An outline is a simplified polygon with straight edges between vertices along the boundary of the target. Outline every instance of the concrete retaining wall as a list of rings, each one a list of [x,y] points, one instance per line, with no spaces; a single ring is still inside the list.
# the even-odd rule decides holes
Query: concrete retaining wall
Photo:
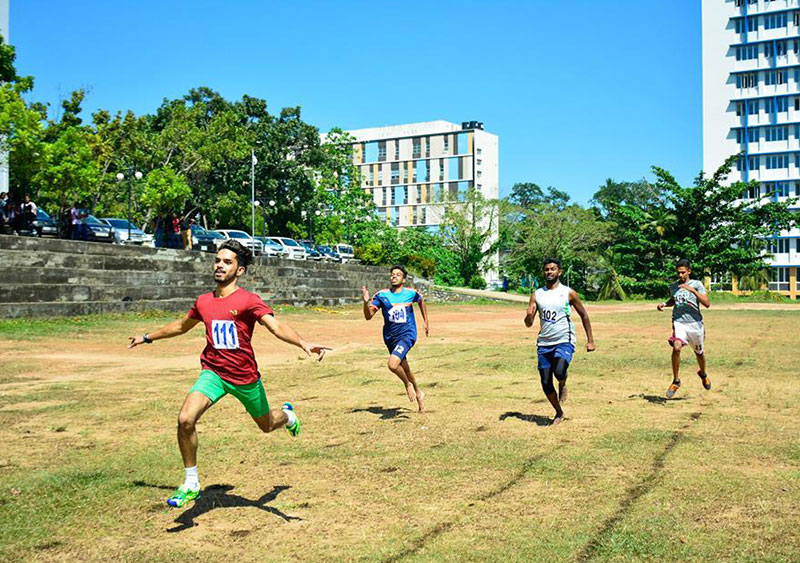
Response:
[[[121,246],[99,243],[10,236],[0,236],[0,318],[67,316],[114,312],[156,310],[186,311],[198,295],[214,289],[212,254],[179,250]],[[259,294],[270,304],[303,306],[310,305],[332,306],[360,302],[362,284],[372,292],[388,286],[388,268],[345,264],[323,263],[259,257],[241,280],[240,286]],[[409,283],[426,296],[431,293],[431,282],[409,276]]]

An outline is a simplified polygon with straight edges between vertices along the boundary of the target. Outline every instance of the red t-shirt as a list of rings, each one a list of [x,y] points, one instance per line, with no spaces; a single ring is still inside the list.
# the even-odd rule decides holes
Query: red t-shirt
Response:
[[[199,296],[189,312],[189,317],[202,321],[205,325],[207,344],[201,356],[201,366],[205,369],[211,370],[225,380],[236,385],[250,384],[258,380],[260,376],[251,341],[255,323],[265,314],[274,315],[273,311],[259,296],[244,289],[240,288],[227,297],[217,298],[212,292]]]

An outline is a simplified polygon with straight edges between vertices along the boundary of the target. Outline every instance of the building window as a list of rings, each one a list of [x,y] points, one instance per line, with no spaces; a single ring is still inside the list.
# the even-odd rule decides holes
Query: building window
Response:
[[[778,127],[770,127],[766,128],[765,141],[782,141],[788,139],[788,126],[780,126]]]
[[[446,135],[442,138],[444,139],[443,150],[444,153],[448,153],[450,149],[450,135]]]
[[[749,169],[752,170],[759,170],[760,168],[760,157],[756,156],[752,156],[754,157],[749,157]]]
[[[759,138],[759,128],[747,128],[747,134],[745,137],[745,129],[737,129],[737,144],[745,144],[745,138],[747,138],[747,142],[750,143],[757,142]]]
[[[747,191],[743,195],[743,199],[760,199],[760,186],[756,185],[754,186],[750,186]]]
[[[477,155],[481,155],[482,154],[482,150],[481,148],[477,148],[476,151]]]
[[[431,141],[430,137],[426,137],[425,140],[425,157],[428,158],[430,157],[430,149]]]
[[[390,183],[393,185],[399,183],[400,176],[399,165],[398,163],[393,163],[391,166],[391,178]]]
[[[778,268],[771,268],[771,273],[769,285],[769,289],[772,291],[789,291],[789,268],[785,267],[780,267]]]
[[[482,166],[482,159],[477,159],[476,162],[476,164],[480,166],[481,164]]]
[[[793,12],[793,22],[795,27],[800,27],[800,11],[797,11]]]
[[[422,186],[417,185],[416,190],[416,203],[420,203],[422,200]]]
[[[407,163],[402,163],[402,176],[403,180],[402,181],[407,184],[409,180],[408,175],[408,168],[405,164]]]
[[[786,70],[778,70],[776,71],[767,71],[765,74],[765,85],[778,85],[786,83]]]
[[[427,208],[423,206],[420,210],[420,223],[422,224],[426,224],[427,222]],[[800,239],[798,239],[799,245],[800,243]]]
[[[783,238],[777,239],[771,239],[768,244],[768,252],[772,254],[788,254],[790,251],[790,245],[791,239]]]
[[[783,12],[785,13],[767,14],[762,16],[764,23],[764,29],[774,29],[782,27],[787,27],[788,19],[787,13]]]
[[[386,159],[386,143],[387,142],[383,141],[378,143],[378,161],[385,161]]]
[[[418,210],[416,206],[412,208],[412,224],[415,225],[418,223]]]
[[[408,186],[403,186],[402,199],[402,203],[404,204],[408,204],[409,202],[409,191]]]
[[[414,138],[412,144],[412,158],[420,158],[421,156],[421,139],[419,138]]]
[[[482,177],[482,173],[481,171],[477,171],[476,176],[477,174],[477,178],[481,178]]]
[[[400,156],[400,139],[396,140],[394,144],[395,148],[394,156],[394,160],[399,160]]]
[[[439,180],[443,180],[444,178],[444,162],[441,158],[439,161]]]
[[[388,189],[387,188],[383,188],[382,191],[382,201],[381,205],[385,207],[387,204],[387,193]]]
[[[789,156],[785,154],[780,154],[778,155],[768,155],[766,158],[766,169],[780,169],[789,167]]]
[[[757,82],[757,73],[748,73],[746,74],[737,74],[736,79],[736,84],[737,88],[741,89],[748,88],[752,88],[756,86]]]
[[[736,46],[736,60],[750,60],[758,58],[758,44],[749,44],[751,45]],[[765,56],[771,56],[771,53],[767,54],[767,50],[766,47],[769,46],[771,52],[771,44],[765,44]]]

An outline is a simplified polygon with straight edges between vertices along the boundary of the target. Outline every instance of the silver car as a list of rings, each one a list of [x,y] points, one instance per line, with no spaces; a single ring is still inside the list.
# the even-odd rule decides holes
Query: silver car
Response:
[[[100,220],[113,228],[114,232],[114,243],[119,244],[126,244],[143,245],[146,240],[146,234],[140,229],[131,223],[126,219],[114,218],[101,218]]]
[[[213,232],[219,233],[227,239],[236,240],[245,246],[251,249],[255,255],[260,255],[264,253],[264,246],[262,242],[252,237],[247,233],[239,230],[221,229]]]

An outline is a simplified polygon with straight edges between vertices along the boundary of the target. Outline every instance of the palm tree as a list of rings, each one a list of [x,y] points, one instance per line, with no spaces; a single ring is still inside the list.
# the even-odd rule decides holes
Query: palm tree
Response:
[[[625,292],[620,283],[617,271],[617,267],[619,264],[619,255],[610,249],[606,249],[600,257],[600,262],[603,268],[599,276],[600,286],[598,294],[598,299],[603,300],[608,300],[612,299],[619,300],[625,300],[626,296]]]
[[[652,229],[658,234],[659,238],[663,238],[667,230],[675,226],[677,219],[676,215],[666,209],[660,208],[644,212],[644,222],[640,225],[640,229],[644,231]]]

